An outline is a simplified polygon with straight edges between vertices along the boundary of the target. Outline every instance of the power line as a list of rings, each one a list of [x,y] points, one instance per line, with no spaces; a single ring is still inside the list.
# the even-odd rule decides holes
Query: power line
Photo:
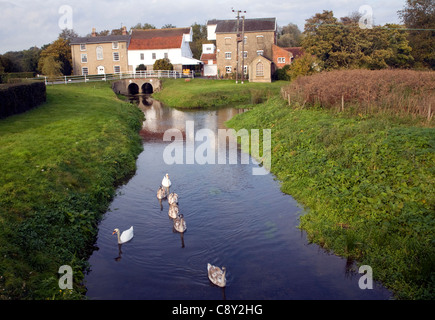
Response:
[[[393,30],[412,31],[435,31],[435,29],[415,28],[398,27],[396,28],[392,27],[378,26],[373,26],[373,28],[388,30]],[[336,24],[332,24],[314,23],[308,23],[305,25],[316,26],[329,26],[336,27],[355,28],[360,28],[360,26],[358,25],[354,25]]]

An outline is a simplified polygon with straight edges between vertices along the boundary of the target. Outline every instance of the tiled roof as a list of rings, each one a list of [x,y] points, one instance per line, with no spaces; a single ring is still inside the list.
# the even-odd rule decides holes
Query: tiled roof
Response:
[[[216,53],[210,54],[205,54],[203,53],[200,58],[200,60],[204,61],[214,59],[212,60],[216,60]]]
[[[183,34],[190,34],[190,28],[172,28],[170,29],[154,29],[142,30],[136,29],[132,31],[131,39],[130,43],[129,50],[142,50],[163,49],[180,48],[183,40]]]
[[[130,35],[109,35],[107,36],[86,37],[82,37],[72,38],[70,42],[71,45],[82,44],[88,44],[101,43],[114,42],[118,41],[119,42],[124,42],[122,41],[128,42],[130,38]]]
[[[276,18],[259,18],[257,19],[245,19],[244,24],[244,28],[245,32],[271,31],[276,31]],[[212,20],[208,21],[208,25],[216,24],[216,28],[215,33],[236,33],[237,29],[237,19],[233,19],[229,20]],[[239,31],[242,32],[242,18],[239,21]]]
[[[292,53],[294,58],[297,58],[303,55],[304,53],[304,51],[302,47],[285,47],[287,48],[282,48]]]

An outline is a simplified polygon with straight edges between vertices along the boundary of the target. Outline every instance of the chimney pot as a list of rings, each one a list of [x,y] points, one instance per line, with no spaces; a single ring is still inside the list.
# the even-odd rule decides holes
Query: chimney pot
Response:
[[[92,37],[96,37],[96,28],[92,28]]]

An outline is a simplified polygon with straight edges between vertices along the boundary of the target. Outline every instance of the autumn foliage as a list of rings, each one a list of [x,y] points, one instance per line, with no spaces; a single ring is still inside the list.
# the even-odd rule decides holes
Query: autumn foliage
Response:
[[[283,95],[292,102],[305,106],[314,105],[336,110],[351,109],[357,113],[380,112],[392,114],[409,114],[427,117],[431,121],[435,107],[435,72],[423,71],[401,70],[336,70],[297,78],[283,89]]]

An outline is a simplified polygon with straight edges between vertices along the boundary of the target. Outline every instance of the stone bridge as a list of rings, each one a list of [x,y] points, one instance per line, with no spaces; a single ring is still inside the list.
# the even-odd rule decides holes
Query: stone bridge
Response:
[[[126,79],[120,80],[113,82],[112,86],[113,92],[124,95],[145,94],[151,94],[160,91],[162,87],[162,83],[160,79],[154,78],[150,78],[134,79]]]

